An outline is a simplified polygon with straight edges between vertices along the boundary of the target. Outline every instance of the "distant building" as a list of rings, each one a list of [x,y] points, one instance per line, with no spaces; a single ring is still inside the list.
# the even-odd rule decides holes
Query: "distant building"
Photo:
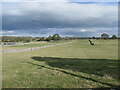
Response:
[[[104,32],[101,36],[102,39],[106,39],[109,38],[109,35],[105,33]]]

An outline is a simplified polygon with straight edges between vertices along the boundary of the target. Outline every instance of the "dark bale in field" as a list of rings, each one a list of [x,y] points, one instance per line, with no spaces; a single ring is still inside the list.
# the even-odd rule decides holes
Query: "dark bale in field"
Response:
[[[89,39],[90,44],[93,45],[95,44]]]

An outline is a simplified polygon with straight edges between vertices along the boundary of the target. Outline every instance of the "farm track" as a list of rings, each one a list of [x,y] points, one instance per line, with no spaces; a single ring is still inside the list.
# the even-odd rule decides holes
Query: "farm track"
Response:
[[[65,43],[62,43],[50,45],[48,45],[40,47],[31,48],[18,50],[14,50],[4,51],[0,52],[1,53],[13,53],[22,52],[35,50],[44,48],[56,46],[62,45],[70,43],[71,43],[73,42],[69,42]]]

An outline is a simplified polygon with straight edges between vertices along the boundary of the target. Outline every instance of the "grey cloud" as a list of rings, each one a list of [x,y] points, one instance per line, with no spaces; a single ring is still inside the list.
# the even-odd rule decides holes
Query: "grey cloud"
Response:
[[[88,28],[92,28],[93,29],[97,28],[97,31],[95,32],[100,32],[100,29],[103,28],[113,28],[117,27],[117,6],[108,5],[104,5],[100,4],[101,5],[93,4],[85,4],[67,3],[12,3],[13,4],[9,3],[3,5],[3,30],[10,30],[19,31],[24,30],[25,33],[25,29],[28,33],[36,33],[37,35],[38,31],[40,34],[57,33],[56,32],[61,34],[64,35],[77,35],[78,37],[78,33],[76,28],[79,28],[79,30],[83,28],[87,30],[87,35],[93,31],[88,31]],[[86,35],[85,32],[80,32],[84,35]],[[67,30],[68,28],[72,28],[72,30]],[[48,29],[48,28],[52,28],[53,29]],[[56,31],[55,29],[56,27]]]
[[[6,30],[8,31],[4,31],[3,35],[12,35],[17,36],[15,35],[19,36],[23,35],[21,36],[48,36],[58,33],[62,36],[70,36],[85,37],[83,36],[87,37],[86,36],[88,37],[93,36],[97,36],[98,37],[103,33],[108,33],[111,37],[114,33],[114,35],[118,35],[117,30],[119,29],[117,28],[81,28],[83,29],[79,28],[58,28],[60,29],[56,28],[46,28],[42,29],[30,30],[22,30],[10,31]]]

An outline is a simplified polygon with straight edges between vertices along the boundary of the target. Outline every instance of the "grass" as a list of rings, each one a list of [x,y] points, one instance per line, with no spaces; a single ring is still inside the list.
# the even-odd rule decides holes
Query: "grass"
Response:
[[[118,44],[117,40],[94,40],[92,41],[96,44],[93,46],[91,46],[88,41],[89,40],[76,40],[71,43],[59,46],[45,48],[38,50],[30,51],[26,52],[3,54],[3,88],[90,88],[111,87],[116,87],[120,85],[120,81],[118,78]]]

